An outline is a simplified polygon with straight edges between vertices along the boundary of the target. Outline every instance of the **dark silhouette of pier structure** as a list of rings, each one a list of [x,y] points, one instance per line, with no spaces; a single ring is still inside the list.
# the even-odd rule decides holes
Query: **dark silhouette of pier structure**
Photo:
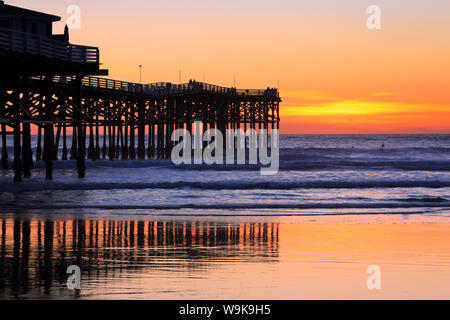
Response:
[[[109,73],[101,68],[99,48],[70,44],[67,28],[64,35],[53,35],[51,25],[61,18],[8,5],[0,2],[0,116],[2,147],[1,163],[4,170],[9,170],[7,135],[13,135],[14,159],[13,163],[14,181],[19,182],[31,176],[33,161],[45,161],[47,179],[52,179],[53,161],[58,160],[58,150],[62,149],[61,160],[76,159],[79,178],[85,176],[86,159],[125,159],[169,158],[173,145],[171,135],[174,130],[183,128],[191,132],[195,121],[202,122],[203,131],[217,129],[224,133],[229,129],[241,129],[270,130],[279,129],[279,105],[281,100],[277,89],[242,89],[230,88],[192,81],[186,84],[159,83],[140,84],[101,78]],[[32,129],[37,130],[37,146],[33,153],[31,141]]]

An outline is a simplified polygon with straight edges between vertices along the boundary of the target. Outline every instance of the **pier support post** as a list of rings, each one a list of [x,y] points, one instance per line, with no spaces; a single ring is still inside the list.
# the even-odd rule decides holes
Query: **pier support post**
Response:
[[[121,130],[121,154],[122,160],[126,160],[128,157],[128,144],[127,142],[128,136],[127,132],[128,130],[126,125],[122,125]]]
[[[59,144],[61,135],[62,127],[62,123],[58,123],[56,132],[56,136],[54,144],[53,160],[56,161],[58,160],[58,158]]]
[[[145,116],[145,105],[142,101],[138,101],[138,120],[139,118],[138,127],[138,159],[140,160],[144,160],[145,158],[145,122],[144,124]]]
[[[162,124],[158,124],[157,129],[157,144],[158,142],[157,149],[157,157],[160,158],[164,158],[163,154],[164,142],[164,129],[163,131],[164,126]]]
[[[115,151],[115,157],[116,159],[120,159],[121,147],[121,129],[122,131],[121,123],[121,119],[117,119],[117,124],[115,125],[116,129],[115,132],[117,132],[116,138]]]
[[[153,147],[154,157],[157,158],[159,157],[159,125],[155,124],[153,126],[153,133],[154,131],[153,137],[154,135],[153,143]]]
[[[107,121],[105,117],[103,119],[103,137],[102,154],[102,159],[104,160],[106,159],[107,151],[107,144],[106,142],[108,137],[107,134]]]
[[[192,138],[194,133],[193,130],[193,124],[191,119],[191,115],[189,115],[189,119],[186,119],[186,130],[189,135],[188,136]],[[191,149],[190,151],[192,155],[193,153],[193,148],[194,146],[191,141]]]
[[[89,139],[88,154],[88,158],[94,161],[96,160],[94,142],[94,133],[93,122],[92,124],[93,119],[91,119],[91,121],[89,125]]]
[[[154,128],[153,124],[149,124],[148,129],[148,143],[147,156],[150,160],[153,156],[153,152],[154,134]]]
[[[120,117],[117,129],[117,135],[116,154],[116,158],[119,159],[120,159],[122,154],[123,154],[123,127],[122,120]]]
[[[1,129],[2,149],[1,163],[3,171],[4,170],[8,170],[9,168],[8,160],[7,139],[7,124],[6,120],[7,116],[7,109],[6,111],[7,105],[6,101],[7,100],[2,97],[0,100],[0,116],[5,120],[1,123],[0,127]],[[0,92],[0,98],[1,94],[4,92]]]
[[[81,90],[82,80],[83,76],[78,75],[74,81],[74,107],[73,105],[74,113],[74,118],[76,122],[76,125],[78,129],[78,141],[77,145],[78,147],[77,164],[78,178],[84,178],[86,169],[85,163],[86,151],[85,132],[83,127],[82,114],[82,105]]]
[[[50,91],[50,87],[52,82],[52,77],[46,77],[49,78],[45,80],[45,92],[46,90],[45,99],[44,118],[45,122],[44,127],[44,147],[43,160],[45,161],[46,173],[46,180],[52,180],[53,178],[52,174],[53,172],[54,135],[53,126],[53,113],[52,106],[51,102],[52,98]]]
[[[32,151],[31,142],[31,121],[22,121],[22,151],[23,173],[25,178],[31,177],[31,169],[33,165]],[[24,111],[24,116],[28,116],[30,113],[30,106],[27,100],[27,96],[28,97],[26,93],[22,93],[22,101],[21,106]],[[32,119],[27,119],[30,120]]]
[[[277,102],[276,105],[277,120],[276,125],[276,129],[279,130],[280,128],[280,117],[279,102]]]
[[[144,125],[140,123],[138,127],[138,159],[140,160],[144,160],[145,158],[145,127]]]
[[[72,127],[72,138],[70,154],[70,160],[76,160],[77,158],[78,151],[77,142],[77,128],[75,122],[73,122]]]
[[[208,117],[207,119],[208,106],[207,99],[203,104],[202,109],[202,129],[201,136],[203,136],[206,132],[208,129]],[[204,150],[207,146],[207,142],[203,140],[202,145],[202,149]]]
[[[5,123],[3,123],[1,124],[2,134],[2,156],[1,160],[2,164],[2,168],[3,170],[7,170],[9,169],[8,160],[7,140],[6,132],[6,128],[7,128]]]
[[[128,153],[129,149],[128,142],[128,112],[129,111],[125,110],[124,119],[124,123],[123,127],[124,133],[124,141],[122,151],[122,160],[127,160],[128,158]]]
[[[99,117],[97,114],[96,119],[96,130],[95,147],[95,154],[96,160],[100,159],[100,153],[99,136]]]
[[[115,148],[115,124],[114,120],[110,120],[110,138],[109,142],[110,142],[109,156],[110,160],[114,160],[115,158],[116,153]]]
[[[113,160],[114,158],[113,147],[113,143],[112,130],[111,121],[109,117],[108,120],[108,124],[107,128],[108,136],[108,156],[109,160]]]
[[[31,138],[31,134],[30,123],[23,123],[23,136],[22,155],[23,161],[24,177],[27,178],[31,177],[31,170],[33,163],[32,159]]]
[[[129,158],[133,160],[136,159],[135,140],[135,111],[136,101],[133,101],[131,104],[130,121],[130,139],[129,154]]]
[[[68,156],[67,141],[67,134],[66,123],[63,123],[63,145],[62,156],[62,160],[68,160]]]
[[[171,139],[172,133],[174,129],[174,124],[175,104],[175,100],[176,99],[172,98],[168,100],[166,107],[166,125],[165,140],[166,144],[165,153],[166,158],[170,159],[173,146],[172,140]]]
[[[64,106],[60,106],[61,108],[59,112],[59,118],[60,122],[58,125],[56,138],[55,145],[54,156],[53,160],[58,160],[59,144],[60,143],[61,131],[63,131],[63,150],[65,145],[66,148],[65,153],[65,157],[66,159],[64,159],[64,149],[63,151],[62,160],[67,160],[67,155],[66,134],[66,122],[65,124],[66,116],[66,107]]]
[[[42,127],[39,123],[37,127],[38,132],[37,139],[36,157],[36,161],[41,161],[42,159]],[[41,102],[41,107],[42,105],[42,100]]]
[[[14,160],[13,164],[14,178],[14,182],[23,182],[22,176],[23,166],[22,168],[21,151],[21,123],[19,103],[19,94],[15,92],[15,97],[13,109],[14,121]]]

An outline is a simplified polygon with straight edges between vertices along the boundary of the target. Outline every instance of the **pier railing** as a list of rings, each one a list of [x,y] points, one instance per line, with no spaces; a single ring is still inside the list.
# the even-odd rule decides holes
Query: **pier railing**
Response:
[[[2,28],[0,28],[0,48],[16,52],[43,56],[49,58],[56,59],[78,63],[94,63],[99,64],[99,49],[95,47],[76,45],[55,40],[29,33],[25,33]]]
[[[82,86],[87,87],[114,90],[134,93],[156,95],[160,95],[177,94],[189,92],[209,92],[237,96],[264,96],[279,97],[279,93],[277,89],[270,88],[264,89],[238,89],[229,87],[225,87],[199,82],[192,82],[184,84],[174,84],[166,82],[162,82],[147,84],[140,84],[105,78],[87,76],[82,79]],[[71,76],[54,76],[53,81],[57,83],[66,84],[72,81],[75,78]],[[43,80],[43,77],[31,77],[35,80]]]

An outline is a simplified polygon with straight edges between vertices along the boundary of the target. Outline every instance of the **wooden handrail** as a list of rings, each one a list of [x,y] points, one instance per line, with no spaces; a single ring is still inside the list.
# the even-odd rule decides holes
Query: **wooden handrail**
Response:
[[[84,46],[65,43],[29,33],[25,33],[2,28],[0,28],[0,48],[12,51],[39,55],[52,58],[79,63],[94,63],[99,64],[99,49],[95,47]],[[103,78],[93,77],[85,77],[82,82],[82,86],[92,87],[137,93],[156,95],[163,95],[197,91],[204,91],[230,95],[257,96],[274,96],[279,97],[278,89],[239,89],[227,87],[223,87],[211,84],[199,82],[193,82],[182,84],[175,84],[164,82],[154,83],[141,85],[141,84],[127,82]],[[61,83],[68,83],[74,79],[71,77],[62,77],[56,76],[53,81]],[[37,80],[43,79],[40,77],[32,77]]]
[[[44,57],[79,63],[91,63],[100,64],[99,49],[95,47],[84,46],[61,42],[34,34],[15,31],[8,29],[0,28],[0,48],[7,50],[23,53],[38,55],[44,56]]]
[[[175,84],[164,82],[154,83],[141,85],[141,84],[122,81],[105,78],[93,77],[86,76],[82,80],[82,86],[96,88],[123,91],[133,93],[156,95],[178,94],[186,92],[203,91],[232,95],[249,96],[264,96],[279,97],[279,93],[277,89],[240,89],[225,87],[204,83],[198,82],[183,84]],[[57,83],[66,84],[75,79],[71,76],[54,76],[53,81]],[[43,80],[45,77],[32,77],[31,80]]]

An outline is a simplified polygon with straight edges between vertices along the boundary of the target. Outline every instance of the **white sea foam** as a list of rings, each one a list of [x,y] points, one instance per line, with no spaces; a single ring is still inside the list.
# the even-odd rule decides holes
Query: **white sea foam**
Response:
[[[322,209],[337,213],[354,213],[357,209],[359,214],[377,211],[384,213],[419,212],[442,214],[450,211],[450,136],[281,136],[280,173],[270,177],[261,177],[259,173],[260,167],[247,165],[219,166],[194,165],[175,166],[168,160],[87,161],[87,178],[77,179],[75,161],[58,161],[54,163],[54,181],[44,180],[44,163],[36,163],[32,179],[18,184],[12,183],[12,171],[0,172],[0,210],[15,212],[22,210],[73,211],[91,212],[97,210],[133,211],[142,210],[142,215],[170,210],[170,214],[185,214],[187,210],[198,212],[215,212],[238,215],[245,211],[261,214],[260,210],[265,210],[272,214],[289,214],[285,211],[294,210],[303,214]]]

